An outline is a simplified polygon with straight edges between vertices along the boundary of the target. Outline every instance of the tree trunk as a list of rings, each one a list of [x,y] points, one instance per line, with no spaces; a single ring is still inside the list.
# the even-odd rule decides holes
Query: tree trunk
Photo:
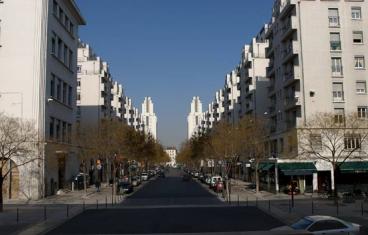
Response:
[[[338,170],[335,163],[333,163],[333,174],[334,178],[333,185],[334,190],[333,191],[333,195],[335,204],[337,204],[339,199],[338,200],[338,195],[337,182],[336,184],[337,178],[337,170]]]
[[[0,212],[3,212],[3,186],[4,180],[2,174],[1,176],[1,171],[0,173]]]
[[[258,172],[259,167],[259,163],[257,162],[256,161],[255,170],[255,176],[256,192],[258,195],[259,191],[259,187],[260,189],[259,184],[259,170]]]
[[[83,181],[84,185],[84,193],[86,197],[87,194],[87,182],[86,171],[85,162],[83,165],[83,179],[84,183]]]

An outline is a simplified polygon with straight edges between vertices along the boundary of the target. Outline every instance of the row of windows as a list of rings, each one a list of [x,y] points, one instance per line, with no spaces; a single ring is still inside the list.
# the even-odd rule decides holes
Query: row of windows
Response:
[[[51,74],[50,89],[50,96],[60,102],[66,105],[71,106],[72,106],[73,102],[73,87],[68,84],[61,79],[57,77],[53,74]]]
[[[329,21],[329,26],[332,27],[340,27],[340,22],[339,9],[335,8],[329,8],[329,13],[328,11],[329,17],[328,15]],[[362,11],[361,7],[355,6],[351,8],[351,19],[354,20],[361,20],[362,18]]]
[[[57,2],[58,1],[54,0],[53,3],[53,13],[54,15],[58,20],[71,35],[74,36],[74,32],[75,28],[73,23],[72,23],[70,19]]]
[[[63,40],[54,33],[53,34],[51,40],[51,53],[55,56],[68,68],[72,71],[74,70],[73,63],[73,52],[63,41]]]
[[[54,117],[50,117],[49,124],[49,139],[52,140],[59,142],[66,143],[71,143],[72,131],[72,124],[66,122],[55,118]]]
[[[331,60],[331,64],[332,76],[343,76],[343,71],[342,58],[340,57],[332,57]],[[361,55],[356,55],[358,56],[354,56],[354,68],[358,70],[365,69],[365,57]]]
[[[339,32],[331,32],[330,35],[330,50],[333,51],[340,51],[342,50],[341,45],[342,45],[341,41],[341,37]],[[361,31],[353,31],[353,43],[356,44],[363,44],[363,32]]]
[[[338,102],[339,101],[344,101],[344,92],[343,83],[339,82],[334,82],[333,85],[332,90],[333,100]],[[359,94],[366,94],[367,90],[366,85],[366,81],[357,81],[356,84],[356,93]]]

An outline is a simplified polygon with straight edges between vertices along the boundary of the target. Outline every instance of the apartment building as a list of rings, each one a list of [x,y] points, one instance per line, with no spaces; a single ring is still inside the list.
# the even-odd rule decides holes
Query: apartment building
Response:
[[[88,128],[88,126],[97,126],[100,120],[110,118],[115,115],[112,104],[114,97],[112,93],[113,85],[112,77],[109,70],[109,65],[94,53],[90,45],[80,42],[78,49],[78,64],[77,68],[78,72],[77,77],[77,120],[81,127]]]
[[[78,33],[79,26],[86,23],[74,1],[70,0],[61,1],[57,0],[40,1],[36,0],[14,0],[10,1],[0,1],[0,27],[1,31],[0,40],[0,112],[34,122],[39,142],[38,147],[34,152],[35,156],[41,157],[42,160],[15,168],[5,184],[9,186],[5,190],[5,197],[9,199],[23,198],[36,199],[55,193],[59,189],[64,188],[74,174],[78,173],[79,163],[72,146],[72,140],[71,136],[75,125],[75,106],[76,88]],[[19,159],[23,158],[20,154]]]
[[[188,127],[187,131],[188,131],[187,135],[188,139],[191,139],[193,135],[194,135],[199,132],[198,131],[202,120],[202,104],[199,97],[193,97],[191,104],[191,107],[190,112],[187,118],[187,123]]]
[[[334,181],[332,166],[325,161],[313,159],[300,159],[298,155],[298,128],[303,127],[312,116],[319,112],[328,112],[335,113],[335,118],[340,119],[347,113],[358,112],[361,117],[367,117],[367,110],[368,100],[366,83],[368,75],[365,61],[368,55],[368,49],[366,35],[368,35],[367,21],[368,17],[368,5],[366,1],[343,0],[333,1],[277,0],[274,5],[272,19],[269,29],[266,34],[269,44],[266,54],[270,61],[266,76],[270,79],[269,94],[270,101],[269,118],[271,123],[270,146],[271,154],[278,159],[277,163],[299,163],[303,162],[315,165],[315,169],[309,169],[302,176],[295,171],[287,175],[297,175],[298,185],[304,190],[309,189],[314,191],[319,190],[323,182],[330,184]],[[279,191],[278,182],[276,182],[276,190]]]
[[[124,97],[125,100],[124,105],[124,119],[127,125],[132,127],[139,131],[143,131],[144,130],[144,126],[141,121],[142,121],[141,115],[138,109],[133,106],[132,99],[128,97]]]
[[[125,101],[124,97],[124,93],[123,86],[116,81],[114,81],[112,86],[112,90],[111,92],[113,97],[111,103],[113,113],[112,117],[117,118],[117,119],[122,121],[123,120],[125,111],[124,110],[124,101]]]
[[[240,102],[239,119],[247,115],[256,116],[262,118],[267,118],[269,104],[268,93],[269,80],[266,76],[266,69],[270,61],[266,58],[265,51],[268,46],[268,42],[264,36],[268,29],[267,25],[262,28],[262,29],[257,36],[252,39],[250,45],[245,45],[242,50],[240,68]]]
[[[145,133],[148,135],[149,133],[155,139],[157,139],[157,117],[155,113],[154,112],[154,105],[151,97],[145,97],[144,101],[142,105],[141,122],[143,124]]]
[[[223,103],[224,109],[224,118],[228,123],[232,123],[233,124],[238,122],[239,120],[239,114],[240,108],[241,108],[239,104],[240,98],[240,73],[239,68],[237,68],[230,73],[226,75],[224,89],[224,99]]]
[[[175,167],[176,166],[176,162],[177,150],[175,147],[169,147],[165,149],[165,151],[169,156],[170,160],[171,161],[166,164],[172,167]]]

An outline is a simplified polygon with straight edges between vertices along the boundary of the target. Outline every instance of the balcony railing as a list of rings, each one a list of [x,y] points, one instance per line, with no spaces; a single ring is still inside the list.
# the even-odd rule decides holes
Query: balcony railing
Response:
[[[341,41],[330,41],[330,47],[331,51],[341,51]]]

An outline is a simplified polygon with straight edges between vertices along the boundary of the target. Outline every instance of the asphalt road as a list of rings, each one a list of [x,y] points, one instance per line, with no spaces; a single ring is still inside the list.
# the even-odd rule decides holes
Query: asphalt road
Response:
[[[127,234],[186,233],[228,232],[251,231],[267,230],[284,224],[258,209],[254,207],[230,207],[218,200],[216,196],[212,194],[195,181],[185,182],[181,180],[181,172],[177,170],[171,170],[166,177],[153,180],[148,183],[141,189],[126,200],[116,209],[88,210],[48,233],[49,234]]]

